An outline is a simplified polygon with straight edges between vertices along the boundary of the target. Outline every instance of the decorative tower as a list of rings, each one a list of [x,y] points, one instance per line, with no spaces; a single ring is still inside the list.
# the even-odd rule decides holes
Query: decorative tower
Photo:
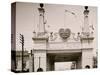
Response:
[[[90,32],[89,34],[89,26],[88,15],[89,13],[88,6],[83,7],[85,8],[84,13],[83,11],[84,15],[84,26],[83,33],[85,36],[89,36]]]
[[[40,4],[40,8],[38,8],[39,12],[39,25],[37,26],[38,30],[37,28],[38,31],[37,32],[33,32],[34,34],[33,39],[32,37],[34,44],[34,51],[33,49],[34,57],[34,69],[35,73],[37,71],[46,71],[46,59],[47,61],[46,57],[46,53],[48,40],[48,37],[45,31],[45,26],[44,19],[44,15],[45,11],[43,7],[44,6],[41,2]]]
[[[43,36],[45,33],[45,28],[44,19],[44,15],[45,11],[43,7],[45,6],[41,3],[40,6],[40,8],[38,8],[39,12],[39,24],[37,28],[38,28],[37,31],[38,29],[37,33],[37,36]]]
[[[94,38],[91,34],[89,28],[89,24],[88,15],[89,13],[88,6],[83,7],[85,8],[84,13],[83,11],[84,17],[84,27],[82,32],[81,41],[83,41],[83,39],[88,41],[88,43],[94,39]]]
[[[85,8],[84,13],[84,28],[80,39],[82,46],[82,66],[80,67],[84,68],[88,68],[86,67],[91,68],[92,68],[93,62],[93,41],[94,37],[92,36],[91,35],[89,30],[89,26],[88,15],[89,13],[88,6],[83,7]]]

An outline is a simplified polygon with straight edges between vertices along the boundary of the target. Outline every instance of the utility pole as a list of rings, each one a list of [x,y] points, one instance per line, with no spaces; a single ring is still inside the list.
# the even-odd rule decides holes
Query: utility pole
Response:
[[[24,37],[21,33],[20,36],[20,42],[22,45],[22,73],[24,70],[24,66],[23,64],[24,60],[24,56],[23,58],[24,54]]]

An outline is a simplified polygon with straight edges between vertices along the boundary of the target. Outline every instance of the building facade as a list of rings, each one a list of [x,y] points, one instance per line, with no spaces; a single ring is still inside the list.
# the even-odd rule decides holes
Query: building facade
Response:
[[[34,50],[32,51],[34,56],[33,55],[34,59],[34,71],[36,72],[40,69],[42,69],[42,71],[53,71],[54,69],[54,63],[57,62],[66,62],[71,61],[75,62],[74,64],[76,67],[76,69],[81,69],[90,68],[94,68],[92,67],[93,65],[93,44],[92,44],[94,39],[93,34],[93,33],[89,31],[88,16],[89,18],[88,14],[89,14],[88,6],[83,7],[85,8],[83,13],[84,17],[84,27],[83,31],[76,34],[77,36],[75,39],[74,36],[69,28],[64,28],[58,29],[60,30],[55,33],[50,33],[46,32],[44,26],[45,26],[44,21],[44,17],[45,9],[43,8],[43,4],[40,4],[40,8],[38,8],[39,12],[39,29],[42,29],[37,32],[34,32],[34,35],[32,39],[33,39],[34,45]],[[30,71],[32,71],[31,69]]]
[[[71,67],[71,69],[84,69],[88,68],[92,69],[94,65],[93,65],[94,63],[96,67],[97,62],[96,58],[93,60],[94,57],[93,56],[94,44],[93,43],[95,38],[94,33],[92,30],[90,32],[89,25],[89,15],[90,11],[88,6],[84,6],[83,9],[84,22],[82,30],[75,33],[74,34],[73,30],[78,30],[76,29],[71,29],[67,27],[65,27],[59,28],[59,30],[55,32],[49,32],[46,28],[45,13],[46,11],[44,7],[44,4],[42,3],[39,4],[39,8],[37,8],[39,17],[38,23],[40,24],[36,25],[37,28],[36,31],[34,29],[32,40],[33,44],[32,49],[30,52],[26,51],[24,51],[24,40],[23,38],[23,43],[20,41],[23,46],[22,45],[22,50],[18,51],[17,52],[16,45],[17,33],[16,28],[19,27],[15,25],[22,23],[21,21],[19,22],[19,17],[17,17],[23,15],[19,13],[21,10],[18,12],[16,12],[16,9],[19,10],[18,6],[16,8],[16,2],[12,7],[12,33],[12,54],[12,70],[13,70],[17,72],[29,72],[50,71],[54,71],[55,69],[55,63],[58,62],[72,62]],[[76,14],[70,11],[66,10],[64,11],[70,13],[73,15],[75,15]],[[20,32],[22,32],[24,28],[20,28]],[[29,43],[29,41],[28,39],[26,43]],[[17,16],[13,16],[17,14],[15,13],[18,13]],[[20,4],[18,5],[20,6],[22,5]],[[22,6],[24,7],[24,3]],[[27,32],[27,31],[28,30],[24,31]],[[29,10],[28,7],[27,9]],[[16,22],[14,21],[17,20]],[[56,19],[55,21],[57,21]],[[17,21],[18,23],[16,23]],[[24,36],[22,37],[24,38]],[[28,37],[28,34],[27,35]],[[28,38],[29,40],[29,37]],[[96,62],[93,62],[94,61]]]

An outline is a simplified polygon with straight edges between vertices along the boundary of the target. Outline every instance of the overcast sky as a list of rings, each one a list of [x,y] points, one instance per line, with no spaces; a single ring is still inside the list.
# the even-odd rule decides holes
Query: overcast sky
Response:
[[[61,28],[70,28],[71,30],[71,32],[76,32],[74,33],[80,32],[82,27],[84,24],[84,17],[83,13],[84,9],[84,6],[69,5],[65,5],[51,4],[44,4],[45,14],[45,20],[47,20],[46,27],[45,27],[50,33],[50,31],[57,32]],[[19,36],[20,33],[24,35],[25,39],[25,46],[26,50],[30,50],[33,49],[33,43],[32,36],[33,38],[33,33],[34,29],[35,31],[37,30],[37,26],[39,23],[38,18],[39,20],[39,11],[38,13],[39,4],[37,3],[17,3],[16,12],[16,31],[17,35],[16,33],[17,41],[17,50],[21,50],[21,43],[20,45],[19,41],[20,43]],[[97,21],[97,8],[95,7],[91,7],[90,5],[89,10],[90,10],[89,17],[89,25],[93,25],[96,31]],[[97,36],[97,32],[95,31],[94,30],[95,34],[93,35]],[[65,10],[68,10],[68,12],[65,12]],[[96,45],[94,46],[97,50]],[[76,14],[74,14],[70,13],[72,12]],[[93,43],[95,44],[95,42]],[[96,39],[95,40],[96,42]]]

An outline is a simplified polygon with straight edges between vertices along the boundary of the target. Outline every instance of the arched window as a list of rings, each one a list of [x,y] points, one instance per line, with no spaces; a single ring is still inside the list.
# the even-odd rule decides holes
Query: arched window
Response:
[[[37,71],[38,72],[42,72],[44,70],[42,68],[38,68]]]
[[[90,66],[88,65],[86,65],[85,68],[90,69]]]

